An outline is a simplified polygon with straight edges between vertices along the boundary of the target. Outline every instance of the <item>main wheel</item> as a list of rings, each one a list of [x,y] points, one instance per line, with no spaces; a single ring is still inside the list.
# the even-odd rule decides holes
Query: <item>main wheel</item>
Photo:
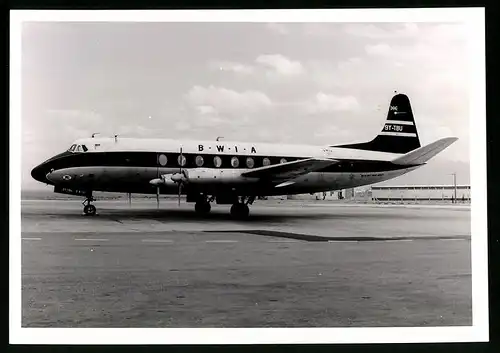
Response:
[[[249,210],[248,206],[242,203],[235,203],[237,204],[233,204],[230,210],[231,216],[232,216],[237,219],[246,219],[249,215]]]
[[[90,215],[92,216],[96,214],[96,207],[93,205],[86,205],[84,208],[84,212],[86,215]]]
[[[195,207],[195,211],[198,213],[202,214],[206,214],[210,212],[211,208],[211,206],[209,202],[203,201],[205,202],[196,202]]]

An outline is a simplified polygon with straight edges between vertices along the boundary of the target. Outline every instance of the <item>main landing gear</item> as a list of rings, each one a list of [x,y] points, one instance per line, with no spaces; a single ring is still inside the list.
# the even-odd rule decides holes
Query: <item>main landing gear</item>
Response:
[[[90,203],[93,201],[95,201],[95,198],[91,195],[93,194],[90,194],[86,196],[86,198],[82,204],[84,205],[84,207],[83,211],[85,215],[90,216],[94,216],[96,213],[96,207]]]
[[[249,209],[248,204],[253,204],[255,197],[253,196],[251,197],[241,197],[241,200],[233,204],[230,210],[231,216],[236,219],[247,219],[249,215]]]
[[[210,198],[210,199],[205,195],[200,195],[200,198],[196,201],[195,205],[195,209],[196,213],[201,214],[207,214],[210,212],[211,208],[210,202],[215,198]]]

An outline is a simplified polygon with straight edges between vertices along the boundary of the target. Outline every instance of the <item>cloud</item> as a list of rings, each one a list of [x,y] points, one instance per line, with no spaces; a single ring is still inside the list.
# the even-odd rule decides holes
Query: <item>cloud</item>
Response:
[[[385,24],[381,25],[367,24],[346,24],[343,29],[344,33],[360,37],[375,39],[401,38],[405,38],[416,37],[419,33],[419,26],[415,23],[404,23],[402,24]]]
[[[51,119],[62,119],[66,121],[74,121],[80,123],[94,123],[100,121],[101,115],[92,111],[88,111],[73,109],[48,109],[46,112],[46,118]]]
[[[465,42],[467,37],[465,29],[466,29],[465,25],[461,23],[446,23],[442,24],[434,24],[434,25],[421,30],[422,36],[418,37],[423,41],[439,44],[446,43],[448,46],[454,42]]]
[[[345,37],[347,36],[356,38],[383,39],[413,38],[419,35],[419,26],[415,23],[390,23],[385,24],[355,23],[343,24],[339,26],[338,24],[310,23],[306,23],[302,25],[302,33],[307,36],[324,37]]]
[[[230,61],[219,61],[211,63],[210,66],[212,70],[216,70],[222,72],[230,72],[235,74],[246,75],[256,74],[265,75],[268,77],[276,78],[283,77],[293,77],[304,73],[305,69],[300,61],[292,60],[281,54],[263,54],[256,57],[253,65]]]
[[[189,92],[184,97],[192,106],[196,107],[197,112],[203,114],[217,112],[223,114],[241,114],[255,112],[270,107],[272,103],[268,96],[259,91],[250,90],[239,92],[230,89],[219,87],[211,86],[207,87],[195,86],[191,88]]]
[[[307,36],[322,37],[329,37],[336,36],[342,34],[338,26],[334,24],[314,23],[305,23],[301,26],[303,35]]]
[[[281,35],[286,35],[290,33],[290,31],[289,29],[285,24],[281,23],[267,23],[266,26],[267,29],[274,33]]]
[[[226,62],[219,62],[212,64],[212,68],[216,69],[217,70],[228,72],[233,72],[239,74],[251,74],[254,72],[254,68],[250,65],[246,65],[241,63],[233,62],[228,62],[230,61]]]
[[[337,67],[341,70],[349,69],[353,69],[354,67],[355,66],[360,64],[364,61],[361,58],[357,57],[354,57],[338,62]]]
[[[198,113],[202,115],[206,115],[213,114],[217,112],[215,108],[213,106],[209,105],[202,105],[196,107]]]
[[[184,120],[180,120],[175,123],[174,128],[179,131],[187,131],[191,130],[192,126],[190,123]]]
[[[313,99],[305,103],[306,112],[314,114],[323,113],[342,111],[350,111],[355,110],[359,108],[358,102],[356,98],[352,96],[338,96],[331,94],[326,94],[322,92],[318,92]]]
[[[314,137],[318,139],[318,142],[327,144],[328,143],[343,143],[343,141],[348,141],[356,138],[356,133],[352,130],[339,128],[338,126],[332,125],[326,126],[321,126],[313,133]]]
[[[158,135],[158,129],[154,129],[148,128],[138,125],[123,125],[125,126],[121,126],[116,130],[116,134],[123,137],[139,137],[144,138],[153,137]]]
[[[256,62],[259,64],[272,69],[277,73],[282,75],[289,76],[298,75],[303,73],[304,69],[302,65],[299,61],[294,61],[282,55],[278,54],[273,54],[271,55],[261,55],[257,57]]]
[[[393,52],[392,48],[387,44],[385,43],[378,43],[380,44],[371,45],[367,45],[365,46],[365,50],[369,55],[382,56],[390,56]]]

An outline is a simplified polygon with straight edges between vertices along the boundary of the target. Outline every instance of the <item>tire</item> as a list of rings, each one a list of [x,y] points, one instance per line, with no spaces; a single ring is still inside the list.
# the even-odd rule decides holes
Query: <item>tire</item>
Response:
[[[93,205],[86,205],[84,208],[84,213],[87,215],[94,216],[96,213],[96,207]]]
[[[240,203],[236,203],[238,204],[233,204],[230,210],[231,216],[235,218],[236,219],[244,219],[248,218],[249,214],[249,209],[247,205]]]
[[[200,214],[206,214],[210,212],[211,208],[211,206],[209,202],[196,202],[195,207],[195,211]]]

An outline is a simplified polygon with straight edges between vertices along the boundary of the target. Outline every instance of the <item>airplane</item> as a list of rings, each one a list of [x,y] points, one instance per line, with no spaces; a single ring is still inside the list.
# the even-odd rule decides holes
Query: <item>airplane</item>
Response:
[[[195,212],[202,214],[209,214],[213,200],[218,204],[231,205],[230,213],[234,218],[243,219],[249,217],[249,207],[258,197],[322,192],[356,187],[377,183],[397,177],[417,169],[458,139],[454,137],[443,138],[425,146],[421,146],[409,98],[404,94],[398,93],[391,98],[387,117],[381,132],[372,140],[367,142],[324,146],[294,145],[221,141],[212,141],[120,138],[116,135],[110,138],[84,138],[76,140],[68,150],[54,156],[34,168],[31,173],[34,180],[54,186],[54,192],[85,196],[83,215],[96,215],[92,191],[155,194],[158,206],[160,194],[176,194],[180,205],[181,194],[186,195],[186,201],[195,203]]]

